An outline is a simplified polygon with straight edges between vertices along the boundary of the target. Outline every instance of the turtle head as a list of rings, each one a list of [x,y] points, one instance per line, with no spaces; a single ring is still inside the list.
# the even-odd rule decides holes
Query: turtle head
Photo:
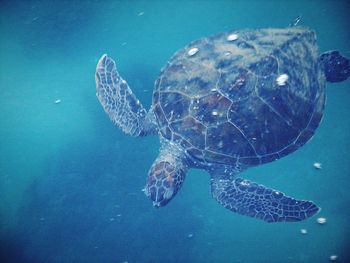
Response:
[[[187,170],[185,166],[180,163],[178,159],[174,158],[158,158],[154,163],[151,168],[149,172],[146,185],[144,190],[146,195],[152,200],[155,207],[161,207],[166,205],[176,194],[182,185]]]

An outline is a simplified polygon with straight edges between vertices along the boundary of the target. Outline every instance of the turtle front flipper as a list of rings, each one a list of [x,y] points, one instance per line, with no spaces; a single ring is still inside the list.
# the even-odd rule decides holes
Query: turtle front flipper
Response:
[[[226,208],[234,212],[266,221],[270,223],[275,222],[285,222],[302,221],[312,216],[318,212],[319,208],[311,201],[297,200],[293,198],[286,196],[282,193],[250,181],[239,178],[233,179],[222,179],[213,177],[211,180],[211,189],[213,197]]]
[[[162,146],[160,153],[158,157],[154,162],[149,172],[146,185],[144,191],[146,195],[152,200],[155,207],[161,207],[166,205],[176,194],[181,187],[185,178],[188,168],[185,157],[183,155],[182,151],[174,145],[167,144]]]
[[[348,59],[340,54],[339,51],[329,51],[322,54],[321,54],[320,58],[320,62],[324,69],[325,77],[326,75],[326,80],[330,82],[340,82],[346,80],[350,75],[350,64],[349,59]]]
[[[155,134],[157,130],[152,110],[148,114],[139,101],[132,92],[126,81],[122,79],[117,70],[115,61],[114,61],[105,54],[100,59],[96,68],[96,88],[97,92],[96,94],[101,104],[111,120],[114,123],[126,133],[135,136],[144,136],[150,134]]]

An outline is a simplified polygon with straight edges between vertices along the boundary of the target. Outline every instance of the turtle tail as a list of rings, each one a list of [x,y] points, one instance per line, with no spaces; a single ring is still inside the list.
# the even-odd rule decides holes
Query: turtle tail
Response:
[[[340,54],[339,51],[329,51],[322,54],[321,53],[320,60],[322,66],[323,66],[327,82],[338,82],[345,81],[350,75],[350,64],[349,59],[348,59]]]

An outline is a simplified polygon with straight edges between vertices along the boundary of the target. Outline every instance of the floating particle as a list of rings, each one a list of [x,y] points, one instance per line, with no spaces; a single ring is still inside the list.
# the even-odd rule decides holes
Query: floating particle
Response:
[[[212,110],[212,115],[215,116],[217,116],[219,114],[218,111],[214,110],[213,112]]]
[[[139,12],[137,16],[141,16],[144,15],[145,12],[141,11],[143,12]]]
[[[221,141],[223,140],[219,141],[218,146],[220,148],[224,147],[223,146],[223,141]]]
[[[313,165],[315,169],[322,169],[322,164],[318,162],[315,162]]]
[[[301,15],[298,16],[291,22],[289,26],[297,26],[301,19]]]
[[[62,102],[61,99],[56,99],[54,102],[54,104],[60,104]]]
[[[234,41],[238,39],[238,34],[230,34],[229,36],[228,34],[227,41]]]
[[[336,255],[332,255],[329,257],[330,261],[336,261],[338,258],[338,256]]]
[[[301,229],[300,232],[301,234],[306,235],[308,233],[307,229]]]
[[[244,181],[240,182],[240,185],[245,186],[249,186],[250,185],[249,181],[243,180]]]
[[[193,238],[194,234],[190,233],[186,236],[189,238]]]
[[[289,78],[290,77],[286,74],[282,74],[278,76],[276,80],[278,86],[284,86]]]
[[[199,50],[198,48],[194,47],[195,48],[191,48],[188,52],[188,56],[192,56],[196,54]]]
[[[317,223],[321,224],[325,224],[327,221],[327,219],[323,217],[319,217],[318,219],[317,217]]]

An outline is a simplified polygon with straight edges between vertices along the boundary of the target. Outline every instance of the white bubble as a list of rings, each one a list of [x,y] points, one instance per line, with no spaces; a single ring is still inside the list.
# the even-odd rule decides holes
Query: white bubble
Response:
[[[243,186],[249,186],[250,185],[249,181],[245,180],[243,180],[243,181],[239,183]]]
[[[306,235],[308,233],[307,229],[301,229],[300,232],[301,234]]]
[[[317,223],[321,224],[325,224],[327,221],[327,219],[323,217],[319,217],[318,219],[317,217]]]
[[[276,80],[278,86],[284,86],[288,80],[289,78],[290,77],[286,74],[282,74],[278,76]]]
[[[197,47],[193,47],[195,48],[191,48],[188,52],[188,56],[192,56],[196,54],[199,50]]]
[[[218,146],[220,148],[224,147],[223,146],[223,141],[221,141],[223,140],[219,141]]]
[[[337,255],[331,255],[329,259],[331,260],[329,261],[335,261],[339,258],[338,257]]]
[[[322,169],[322,164],[318,162],[315,162],[313,165],[315,169]]]
[[[234,41],[238,39],[238,34],[231,34],[227,36],[227,41]]]

